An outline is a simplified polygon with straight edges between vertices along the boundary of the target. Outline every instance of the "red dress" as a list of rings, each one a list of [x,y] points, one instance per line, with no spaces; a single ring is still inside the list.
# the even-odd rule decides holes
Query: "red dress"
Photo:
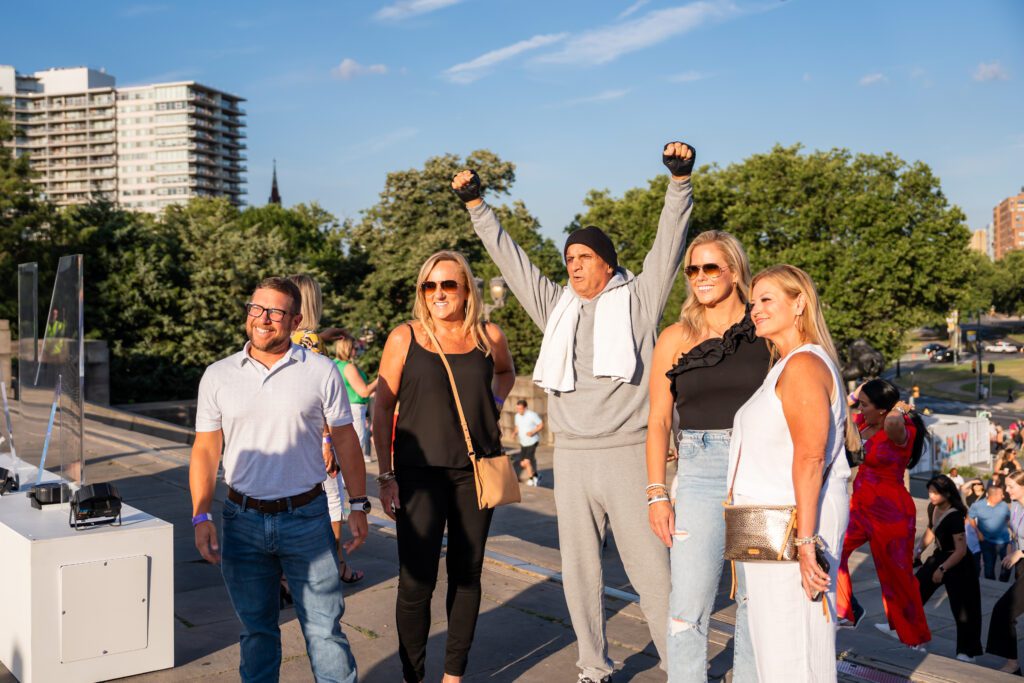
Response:
[[[918,645],[930,641],[931,637],[920,596],[919,586],[913,572],[913,549],[915,538],[916,507],[904,484],[904,473],[912,453],[916,429],[909,417],[904,419],[908,437],[905,446],[896,446],[881,427],[864,445],[864,459],[854,483],[849,522],[842,548],[842,558],[837,581],[837,614],[852,621],[852,586],[848,566],[848,558],[855,549],[868,541],[878,576],[885,610],[890,627],[896,630],[901,642],[908,645]],[[863,429],[863,418],[859,414],[854,416],[858,427]]]

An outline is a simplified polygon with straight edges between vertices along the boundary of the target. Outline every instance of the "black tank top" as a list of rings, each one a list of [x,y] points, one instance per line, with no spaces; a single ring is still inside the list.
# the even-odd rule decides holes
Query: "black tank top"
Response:
[[[679,429],[696,430],[732,429],[735,414],[761,385],[769,369],[770,355],[766,341],[757,337],[748,307],[743,320],[730,327],[721,338],[708,339],[681,356],[674,367],[667,373],[679,418]]]
[[[432,466],[462,469],[471,467],[449,379],[439,355],[425,349],[418,344],[410,326],[411,341],[398,390],[399,411],[394,442],[395,468]],[[501,455],[501,448],[498,414],[491,387],[494,367],[493,360],[477,348],[467,353],[446,355],[456,381],[475,452],[480,457]]]

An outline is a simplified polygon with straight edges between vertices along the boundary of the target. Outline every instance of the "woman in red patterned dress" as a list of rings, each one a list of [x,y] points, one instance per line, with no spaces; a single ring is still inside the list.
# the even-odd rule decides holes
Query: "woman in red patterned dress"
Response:
[[[863,385],[850,396],[859,412],[854,418],[864,442],[864,462],[860,465],[853,489],[849,524],[842,547],[843,552],[837,583],[837,615],[856,626],[864,612],[853,597],[848,561],[851,552],[869,541],[879,580],[889,628],[879,623],[879,629],[894,629],[900,641],[909,646],[918,646],[932,640],[923,609],[918,583],[913,572],[916,508],[904,484],[904,472],[920,458],[925,434],[924,424],[919,416],[907,414],[910,407],[900,401],[897,388],[886,380],[874,379]]]

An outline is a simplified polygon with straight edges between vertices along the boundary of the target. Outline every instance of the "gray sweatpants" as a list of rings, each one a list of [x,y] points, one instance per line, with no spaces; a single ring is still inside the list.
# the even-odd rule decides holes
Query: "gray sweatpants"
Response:
[[[640,596],[640,605],[648,623],[652,639],[665,667],[670,577],[669,551],[649,528],[646,501],[646,464],[644,443],[616,448],[595,450],[569,450],[556,447],[554,454],[554,484],[563,580],[567,605],[578,643],[579,657],[577,664],[585,676],[599,680],[613,671],[613,662],[608,658],[603,600],[602,539],[607,517],[629,580]]]

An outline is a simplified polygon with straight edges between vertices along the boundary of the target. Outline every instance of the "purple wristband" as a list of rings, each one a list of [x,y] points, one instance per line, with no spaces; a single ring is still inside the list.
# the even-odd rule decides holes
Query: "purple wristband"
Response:
[[[200,513],[192,518],[192,523],[194,527],[199,525],[201,523],[208,521],[212,522],[213,518],[212,514],[208,513]]]

